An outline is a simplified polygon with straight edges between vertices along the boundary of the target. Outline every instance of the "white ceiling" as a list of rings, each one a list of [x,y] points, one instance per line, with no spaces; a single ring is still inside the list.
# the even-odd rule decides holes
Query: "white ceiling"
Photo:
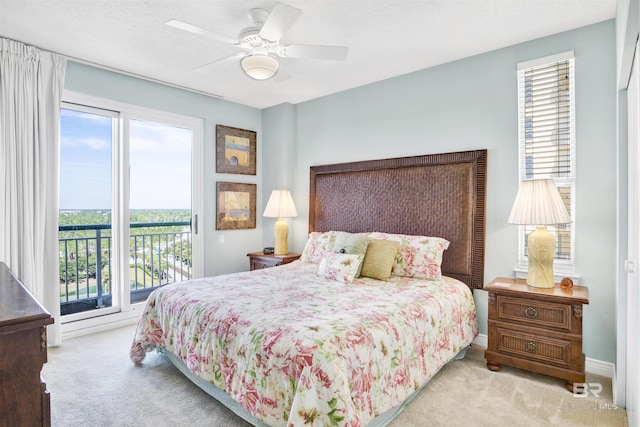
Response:
[[[286,102],[295,104],[311,99],[552,34],[615,18],[616,0],[282,0],[285,4],[301,9],[303,13],[281,40],[284,44],[348,45],[349,52],[345,61],[306,59],[280,59],[281,67],[291,77],[283,81],[255,81],[243,74],[238,60],[216,64],[203,73],[191,70],[238,52],[234,46],[172,28],[164,24],[167,20],[177,19],[235,39],[240,30],[251,25],[247,15],[249,9],[258,7],[271,11],[276,0],[0,0],[0,36],[16,40],[65,55],[70,58],[216,96],[226,100],[258,108],[264,108]]]

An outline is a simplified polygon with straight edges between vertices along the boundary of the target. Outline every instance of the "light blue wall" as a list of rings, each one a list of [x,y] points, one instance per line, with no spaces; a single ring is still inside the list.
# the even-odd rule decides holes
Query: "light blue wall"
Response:
[[[616,363],[615,296],[616,208],[616,49],[614,20],[602,23],[480,55],[296,105],[281,105],[263,111],[70,62],[66,82],[66,89],[204,119],[205,155],[205,273],[210,275],[247,269],[246,253],[272,243],[272,220],[262,218],[261,213],[272,189],[282,187],[292,189],[299,216],[290,221],[290,250],[301,251],[307,236],[309,167],[313,165],[484,148],[488,149],[487,230],[485,277],[487,282],[496,276],[511,275],[517,260],[517,227],[507,224],[506,220],[517,189],[517,108],[516,63],[569,50],[575,51],[576,63],[577,204],[576,235],[576,267],[590,293],[590,305],[584,309],[584,351],[589,358]],[[218,123],[258,131],[258,173],[256,177],[215,174],[214,126]],[[215,184],[216,180],[258,183],[257,226],[255,230],[215,232]],[[476,291],[476,298],[481,333],[486,334],[486,291]],[[221,233],[225,235],[225,244],[218,243]]]
[[[204,122],[204,159],[195,159],[204,162],[204,214],[200,224],[204,232],[204,275],[212,275],[247,270],[249,264],[246,253],[262,249],[262,218],[261,213],[263,208],[262,193],[258,192],[257,201],[257,228],[249,230],[235,230],[215,231],[215,189],[216,181],[225,181],[247,183],[256,183],[261,189],[262,163],[262,114],[261,110],[166,86],[70,61],[67,68],[65,83],[65,89],[94,96],[187,116],[202,118]],[[257,131],[257,176],[215,173],[215,124],[219,124]],[[219,236],[224,236],[224,244],[220,243]]]
[[[506,223],[518,186],[517,82],[516,63],[566,51],[573,50],[576,58],[576,133],[577,137],[576,252],[576,268],[590,292],[590,305],[584,309],[584,350],[587,357],[615,363],[616,332],[615,327],[615,283],[614,279],[616,240],[616,88],[615,29],[613,20],[480,55],[296,105],[295,112],[287,111],[296,124],[296,155],[294,179],[294,197],[301,215],[293,221],[294,249],[301,251],[307,235],[309,169],[312,165],[485,148],[488,152],[487,206],[485,282],[497,276],[511,276],[517,263],[517,227]],[[481,333],[487,334],[486,291],[475,291]],[[285,165],[268,147],[279,137],[272,134],[265,137],[265,163]]]
[[[272,190],[277,189],[287,189],[293,192],[294,184],[294,174],[296,170],[296,141],[295,106],[287,103],[272,108],[263,110],[263,140],[269,143],[264,145],[265,154],[270,160],[263,163],[264,167],[262,178],[263,185],[262,189],[264,204],[258,215],[262,214]],[[274,230],[275,218],[263,218],[263,236],[264,246],[274,246]],[[289,232],[289,252],[294,252],[293,243],[293,230]],[[287,219],[290,229],[292,225],[292,220]],[[294,201],[299,212],[301,206]]]

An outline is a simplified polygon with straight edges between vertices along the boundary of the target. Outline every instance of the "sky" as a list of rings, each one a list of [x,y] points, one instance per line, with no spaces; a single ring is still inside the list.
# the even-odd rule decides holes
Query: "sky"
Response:
[[[191,130],[154,122],[131,119],[130,128],[130,209],[191,209]],[[94,209],[111,210],[111,190],[112,148],[112,117],[62,108],[61,112],[60,167],[60,187],[59,202],[61,210]]]

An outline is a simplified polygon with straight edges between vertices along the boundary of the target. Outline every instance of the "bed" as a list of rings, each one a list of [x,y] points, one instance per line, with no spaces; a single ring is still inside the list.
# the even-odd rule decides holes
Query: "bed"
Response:
[[[204,278],[163,286],[150,295],[134,336],[130,354],[133,363],[141,364],[147,351],[162,350],[185,375],[248,422],[257,426],[296,426],[303,425],[372,426],[387,425],[445,364],[461,356],[478,333],[472,290],[483,286],[486,150],[469,151],[310,167],[309,235],[300,260],[274,268]]]

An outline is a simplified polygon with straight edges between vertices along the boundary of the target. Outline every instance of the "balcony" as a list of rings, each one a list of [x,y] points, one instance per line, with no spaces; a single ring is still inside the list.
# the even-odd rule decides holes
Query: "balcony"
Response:
[[[94,224],[92,225],[67,225],[59,227],[60,295],[61,315],[83,312],[112,306],[113,270],[111,224]],[[163,285],[190,279],[192,275],[190,222],[176,222],[132,223],[130,227],[129,285],[132,303],[144,301],[153,290]]]

